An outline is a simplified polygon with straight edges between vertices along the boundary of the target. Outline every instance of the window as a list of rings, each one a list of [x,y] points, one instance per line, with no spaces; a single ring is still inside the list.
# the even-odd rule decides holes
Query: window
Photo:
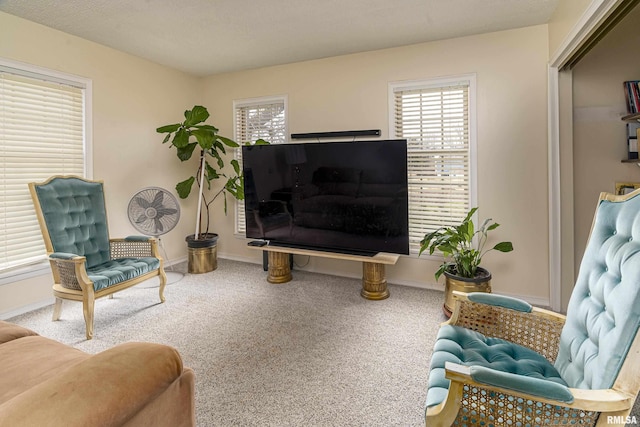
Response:
[[[16,268],[41,261],[45,258],[45,249],[27,183],[33,181],[43,181],[53,175],[68,174],[87,176],[87,151],[86,92],[90,81],[10,61],[0,60],[0,273],[4,278],[18,275]]]
[[[475,76],[467,76],[460,78],[415,82],[392,83],[389,88],[390,108],[390,133],[393,137],[407,139],[408,143],[409,226],[411,254],[419,252],[419,243],[426,233],[443,226],[456,224],[462,220],[475,200],[474,155],[475,132],[473,127]]]
[[[265,140],[272,144],[285,143],[287,134],[287,100],[286,96],[260,98],[238,101],[234,101],[234,117],[235,123],[234,138],[240,145],[248,142],[252,143],[259,139]],[[245,231],[245,214],[243,201],[238,201],[236,205],[236,233],[244,235]],[[241,163],[241,149],[237,149],[236,157]]]

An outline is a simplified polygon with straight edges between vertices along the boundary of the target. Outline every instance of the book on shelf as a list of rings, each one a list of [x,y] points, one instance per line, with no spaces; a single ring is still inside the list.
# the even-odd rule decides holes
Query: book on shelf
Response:
[[[634,80],[632,81],[625,81],[624,86],[625,96],[627,111],[630,114],[637,114],[640,110],[640,80]]]
[[[639,148],[638,141],[639,141],[638,137],[640,134],[640,123],[626,123],[627,131],[628,155],[629,160],[639,158]]]

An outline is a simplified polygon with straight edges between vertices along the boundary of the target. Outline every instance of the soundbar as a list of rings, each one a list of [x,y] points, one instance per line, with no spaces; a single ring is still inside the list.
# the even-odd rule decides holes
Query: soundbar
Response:
[[[349,137],[372,136],[380,136],[381,134],[380,129],[375,129],[371,130],[359,130],[345,131],[323,132],[301,133],[291,133],[291,139],[308,139],[331,138],[345,138]]]

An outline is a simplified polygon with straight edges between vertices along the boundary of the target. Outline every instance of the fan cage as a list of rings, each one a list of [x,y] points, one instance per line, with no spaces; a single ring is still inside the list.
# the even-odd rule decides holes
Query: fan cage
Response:
[[[130,221],[134,228],[143,234],[155,237],[165,234],[172,230],[177,225],[180,215],[180,207],[178,201],[174,195],[167,190],[159,187],[148,187],[139,191],[132,196],[129,202],[128,209],[128,216]]]

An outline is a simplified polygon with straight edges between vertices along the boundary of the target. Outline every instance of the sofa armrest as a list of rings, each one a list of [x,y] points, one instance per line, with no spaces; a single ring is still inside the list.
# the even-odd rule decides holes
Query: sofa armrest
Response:
[[[66,369],[62,365],[60,374],[54,376],[8,401],[0,405],[0,425],[9,425],[17,427],[41,425],[52,426],[119,426],[125,424],[150,404],[177,380],[179,380],[184,371],[181,358],[176,350],[165,345],[146,343],[125,343],[102,352]],[[193,414],[184,414],[184,419],[193,419]]]
[[[31,330],[12,323],[0,320],[0,344],[4,343],[20,338],[30,336],[37,336],[38,334]]]
[[[500,338],[529,348],[541,354],[551,362],[555,362],[559,345],[560,334],[565,321],[565,316],[551,311],[531,306],[526,302],[514,298],[496,295],[482,296],[455,291],[453,291],[454,305],[453,313],[447,324],[458,326],[477,331],[486,336]],[[528,331],[524,335],[522,331]]]

